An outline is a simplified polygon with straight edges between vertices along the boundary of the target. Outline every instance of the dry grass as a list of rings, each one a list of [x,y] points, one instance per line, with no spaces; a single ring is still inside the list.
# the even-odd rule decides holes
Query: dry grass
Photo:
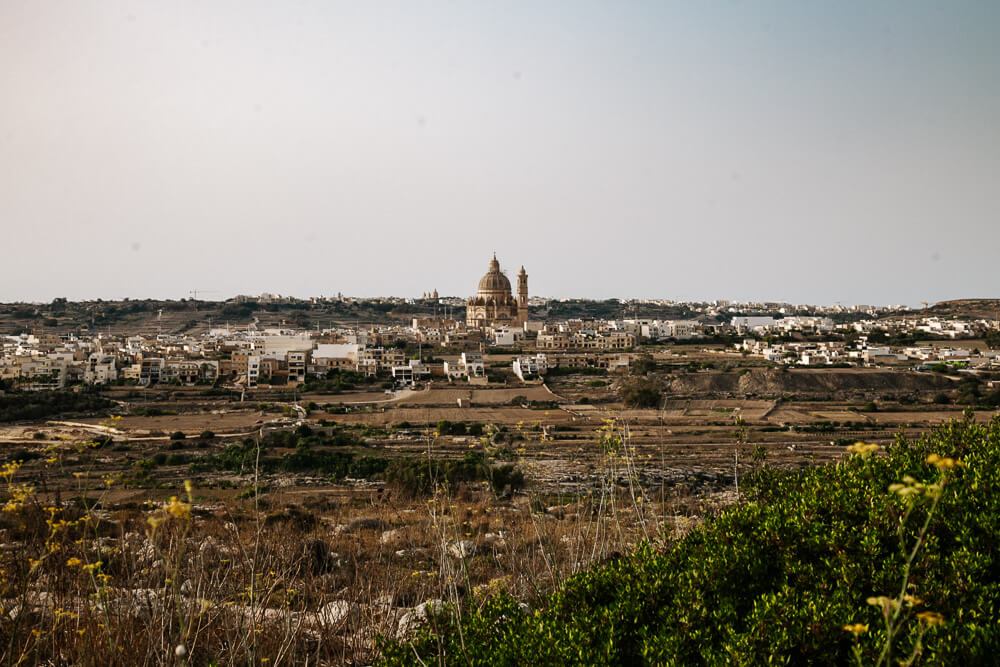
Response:
[[[440,485],[431,497],[409,498],[386,487],[335,497],[276,491],[219,502],[192,489],[179,500],[115,506],[113,480],[98,490],[86,474],[76,478],[76,500],[31,489],[24,470],[11,466],[5,476],[8,505],[0,516],[0,597],[1,659],[10,664],[290,664],[366,664],[376,656],[376,636],[403,636],[426,616],[426,601],[450,603],[457,613],[503,590],[534,606],[570,575],[632,549],[639,539],[664,539],[691,522],[686,517],[704,513],[703,499],[682,495],[657,500],[638,485],[637,459],[624,429],[610,422],[601,435],[602,471],[593,490],[571,496],[533,491],[498,499],[486,485],[465,485],[450,493]]]
[[[417,405],[335,415],[318,410],[311,418],[386,428],[406,420],[415,426],[404,435],[372,436],[362,450],[382,456],[460,459],[471,449],[488,447],[475,437],[433,438],[424,425],[447,419],[506,426],[505,459],[517,462],[529,479],[527,491],[499,498],[484,485],[468,485],[415,498],[376,481],[348,484],[309,474],[201,473],[189,499],[181,483],[193,475],[186,465],[161,465],[138,485],[121,486],[136,465],[160,452],[166,441],[145,441],[139,429],[225,432],[226,425],[251,426],[280,415],[209,401],[180,416],[123,419],[115,424],[129,442],[100,449],[87,448],[84,432],[51,424],[3,427],[0,434],[13,450],[44,456],[8,473],[0,489],[0,502],[9,502],[0,520],[0,659],[10,664],[369,664],[377,655],[375,637],[404,635],[426,616],[427,601],[444,601],[458,614],[503,590],[534,607],[571,574],[630,551],[639,540],[670,540],[722,504],[732,502],[733,418],[737,411],[750,421],[749,449],[760,444],[772,466],[795,466],[838,458],[844,449],[831,441],[854,431],[822,433],[764,430],[784,422],[806,425],[844,413],[853,419],[945,418],[950,412],[847,413],[844,402],[800,402],[769,411],[773,401],[679,400],[666,411],[625,411],[620,421],[602,423],[606,407],[578,405],[550,411],[504,406],[465,409]],[[203,443],[189,437],[170,450],[194,456],[221,451],[229,441]],[[864,431],[864,438],[891,438],[892,431]],[[171,494],[181,497],[173,515],[164,509]],[[257,488],[259,493],[240,498],[238,491]],[[18,501],[23,483],[34,488]],[[109,487],[101,475],[115,475]]]

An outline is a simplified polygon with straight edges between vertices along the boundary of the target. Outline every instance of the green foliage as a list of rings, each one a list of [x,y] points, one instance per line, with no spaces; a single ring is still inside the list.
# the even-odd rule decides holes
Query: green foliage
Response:
[[[199,435],[199,439],[204,441],[211,440],[215,438],[215,433],[210,430],[203,430]]]
[[[844,624],[863,623],[871,629],[858,640],[864,663],[877,661],[884,640],[881,610],[866,603],[868,597],[897,594],[908,555],[900,545],[913,544],[929,509],[919,503],[905,522],[905,498],[887,490],[906,475],[930,483],[942,473],[925,461],[930,453],[962,459],[967,467],[955,470],[943,490],[924,545],[909,570],[910,592],[923,601],[905,610],[898,655],[907,655],[920,627],[914,614],[927,610],[943,614],[945,625],[929,628],[922,639],[924,664],[994,664],[1000,646],[1000,418],[985,426],[968,420],[948,423],[916,442],[898,438],[884,456],[853,457],[842,463],[787,473],[767,468],[746,481],[749,501],[728,510],[661,551],[644,544],[634,553],[572,578],[535,614],[524,614],[513,599],[501,596],[457,615],[441,615],[408,642],[382,641],[383,664],[413,664],[418,656],[425,664],[557,665],[570,664],[743,665],[846,664],[852,660],[852,639]]]
[[[827,421],[822,421],[811,424],[807,424],[794,426],[795,431],[806,433],[830,433],[835,431],[837,426],[835,423]]]
[[[463,422],[453,422],[443,419],[438,422],[436,429],[439,435],[451,435],[462,436],[467,434],[467,425]]]
[[[642,354],[633,359],[630,365],[630,373],[637,375],[645,375],[656,370],[657,364],[651,355],[647,354]]]
[[[492,466],[487,462],[481,453],[470,452],[461,460],[396,459],[390,463],[386,472],[386,480],[407,495],[413,496],[430,494],[437,485],[453,490],[463,483],[471,483],[479,481],[489,481],[495,493],[499,494],[508,489],[512,492],[523,488],[525,484],[524,473],[511,464]]]
[[[176,431],[171,433],[169,437],[170,440],[184,440],[186,436],[185,436],[184,432],[180,431]]]
[[[353,452],[313,450],[304,442],[300,442],[294,453],[286,454],[277,462],[268,461],[268,468],[275,468],[288,472],[300,472],[307,471],[326,474],[341,479],[346,477],[361,478],[369,478],[384,471],[388,465],[388,459],[367,456],[358,458]]]
[[[249,487],[237,493],[234,497],[237,499],[251,499],[268,492],[270,488],[268,484]]]
[[[1000,348],[1000,331],[996,330],[991,330],[986,333],[984,337],[984,341],[987,346],[992,349],[996,349]]]
[[[546,372],[546,377],[554,377],[575,375],[596,376],[604,376],[608,375],[607,369],[587,366],[577,367],[559,366],[549,367]]]
[[[18,448],[2,455],[5,462],[23,462],[42,458],[42,454],[37,451],[33,451],[22,448]]]
[[[933,397],[933,404],[945,405],[949,404],[953,401],[945,392],[940,392]]]
[[[978,403],[981,395],[979,379],[973,376],[966,376],[959,382],[956,402],[968,405],[974,405]]]
[[[40,420],[66,414],[91,414],[101,411],[106,411],[115,407],[115,403],[90,392],[37,391],[38,392],[15,392],[0,395],[0,423],[27,420]]]
[[[193,471],[200,472],[212,470],[221,470],[239,473],[245,473],[257,467],[263,473],[288,472],[305,472],[328,475],[336,479],[353,478],[379,478],[389,466],[389,459],[370,456],[360,456],[350,451],[333,451],[323,448],[315,448],[314,443],[325,442],[321,436],[297,440],[293,451],[276,456],[273,450],[276,442],[283,446],[296,436],[290,431],[280,431],[268,434],[259,447],[253,439],[245,439],[242,443],[230,445],[219,453],[204,455],[190,460]]]
[[[132,409],[132,414],[136,416],[141,416],[150,417],[155,416],[176,415],[177,411],[157,407],[137,406]]]
[[[350,370],[332,369],[326,373],[324,378],[309,377],[299,390],[303,393],[334,394],[353,389],[358,385],[372,384],[376,382],[377,378],[360,374]]]
[[[662,393],[658,382],[654,378],[634,377],[623,383],[619,390],[619,394],[622,400],[628,407],[641,408],[654,408],[659,406]]]

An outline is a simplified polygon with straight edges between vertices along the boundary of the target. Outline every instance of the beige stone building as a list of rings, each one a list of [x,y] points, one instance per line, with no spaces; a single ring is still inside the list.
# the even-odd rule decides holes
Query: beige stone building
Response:
[[[510,281],[501,271],[495,253],[487,272],[479,282],[477,295],[467,300],[466,313],[466,324],[469,329],[495,328],[503,326],[522,327],[528,318],[528,298],[527,275],[522,265],[518,277],[518,293],[516,299],[513,295]]]

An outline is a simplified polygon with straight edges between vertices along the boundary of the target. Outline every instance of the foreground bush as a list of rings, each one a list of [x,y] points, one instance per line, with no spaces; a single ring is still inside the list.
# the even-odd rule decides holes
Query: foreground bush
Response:
[[[412,664],[418,658],[427,664],[672,664],[679,665],[884,663],[917,659],[926,664],[995,664],[1000,643],[1000,420],[981,427],[968,419],[941,427],[916,442],[900,439],[882,456],[855,456],[842,463],[790,473],[766,470],[749,483],[745,502],[727,511],[661,552],[645,545],[631,555],[570,579],[539,612],[525,614],[511,597],[494,597],[476,608],[438,615],[409,642],[385,641],[384,664]],[[883,609],[892,615],[897,597],[901,602],[893,654],[887,655]],[[960,461],[965,466],[944,470],[934,455]]]

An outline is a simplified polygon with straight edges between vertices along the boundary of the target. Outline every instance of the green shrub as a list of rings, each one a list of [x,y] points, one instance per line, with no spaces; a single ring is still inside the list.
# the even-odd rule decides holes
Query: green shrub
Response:
[[[265,484],[255,486],[246,488],[236,494],[233,498],[240,499],[251,499],[256,497],[269,491],[269,485]]]
[[[76,392],[62,391],[33,391],[29,392],[0,393],[0,423],[25,420],[40,420],[67,414],[90,414],[115,408],[116,404],[89,391]]]
[[[165,409],[157,407],[137,406],[132,409],[132,414],[136,416],[143,416],[147,417],[176,415],[177,411],[175,410]]]
[[[170,440],[184,440],[186,436],[182,431],[176,431],[171,433],[169,437]]]
[[[23,448],[19,448],[11,451],[5,458],[5,462],[24,462],[32,460],[36,460],[42,458],[42,454],[36,451],[31,451]]]
[[[266,435],[259,448],[254,439],[246,438],[239,444],[230,445],[220,452],[187,459],[191,464],[192,472],[219,470],[241,473],[248,472],[258,466],[262,473],[287,472],[304,472],[328,475],[337,479],[348,477],[370,479],[380,477],[389,465],[389,460],[381,457],[363,456],[359,457],[349,451],[332,451],[314,448],[314,444],[321,441],[319,436],[295,441],[296,435],[291,431],[275,431]],[[294,451],[275,456],[271,450],[272,446],[286,448],[294,444]]]
[[[928,504],[917,504],[910,515],[902,496],[889,492],[889,486],[908,476],[927,482],[940,479],[938,470],[926,461],[930,454],[959,458],[966,464],[948,481],[909,575],[910,592],[922,600],[903,612],[905,620],[893,658],[906,658],[919,630],[914,614],[927,610],[943,614],[945,625],[929,628],[922,638],[924,664],[996,665],[1000,636],[1000,418],[981,426],[968,419],[945,425],[914,442],[899,437],[884,456],[852,457],[844,462],[792,472],[768,468],[746,480],[747,499],[660,551],[646,544],[632,554],[573,577],[534,614],[524,614],[513,599],[501,596],[464,610],[461,616],[445,613],[417,633],[412,642],[382,640],[383,664],[489,664],[493,665],[632,664],[683,665],[847,664],[853,662],[852,637],[843,626],[858,623],[869,626],[858,642],[862,663],[875,664],[884,643],[882,610],[865,602],[872,596],[898,596],[907,559],[901,544],[913,544],[926,518]]]
[[[495,493],[499,494],[508,490],[512,492],[523,488],[525,484],[524,473],[511,464],[492,466],[487,463],[481,452],[468,452],[463,460],[396,459],[389,464],[385,472],[386,480],[407,495],[414,496],[432,494],[436,484],[454,491],[460,484],[481,481],[489,481]]]
[[[636,408],[654,408],[659,406],[662,393],[659,383],[654,378],[636,377],[623,383],[619,391],[619,395],[626,406]]]
[[[575,375],[598,376],[606,376],[608,373],[607,369],[603,368],[585,366],[583,367],[576,367],[557,366],[553,367],[549,367],[546,371],[546,377],[555,377]]]

